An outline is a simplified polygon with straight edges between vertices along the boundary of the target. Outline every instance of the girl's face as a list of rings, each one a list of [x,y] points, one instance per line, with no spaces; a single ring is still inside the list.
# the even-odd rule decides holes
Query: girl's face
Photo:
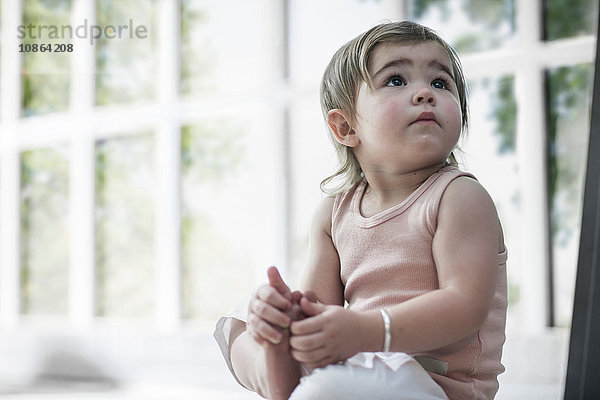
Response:
[[[368,70],[372,78],[373,89],[364,82],[359,90],[356,103],[356,124],[354,128],[360,143],[353,149],[364,171],[375,168],[380,171],[397,172],[409,171],[432,166],[438,163],[444,163],[450,153],[456,145],[460,135],[462,122],[459,97],[453,75],[451,62],[445,50],[436,41],[417,44],[385,43],[377,45],[369,61]]]

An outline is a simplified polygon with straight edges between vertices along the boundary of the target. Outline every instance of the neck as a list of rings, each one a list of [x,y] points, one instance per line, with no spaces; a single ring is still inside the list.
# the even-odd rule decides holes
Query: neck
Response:
[[[393,172],[371,169],[363,170],[366,179],[368,183],[368,195],[369,199],[382,207],[398,204],[405,199],[433,174],[441,169],[446,164],[444,162],[414,170]]]

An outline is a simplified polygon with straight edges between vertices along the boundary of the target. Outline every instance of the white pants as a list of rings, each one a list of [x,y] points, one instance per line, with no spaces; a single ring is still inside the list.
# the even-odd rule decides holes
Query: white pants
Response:
[[[309,375],[303,377],[297,387],[291,395],[289,400],[351,400],[355,399],[368,400],[448,400],[443,390],[416,361],[403,364],[400,368],[394,371],[379,359],[375,359],[372,367],[363,367],[347,363],[330,365],[326,367],[316,369]]]

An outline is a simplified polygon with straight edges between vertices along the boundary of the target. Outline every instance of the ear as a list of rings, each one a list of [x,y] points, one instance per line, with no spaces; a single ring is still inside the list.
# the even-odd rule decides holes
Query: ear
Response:
[[[356,147],[360,142],[360,141],[355,131],[351,126],[350,122],[351,120],[349,115],[346,111],[339,109],[331,109],[327,115],[327,123],[336,138],[337,141],[343,145],[349,147]]]

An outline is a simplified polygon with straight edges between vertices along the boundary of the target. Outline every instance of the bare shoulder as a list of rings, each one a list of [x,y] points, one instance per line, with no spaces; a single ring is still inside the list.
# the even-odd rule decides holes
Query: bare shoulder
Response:
[[[449,185],[444,193],[440,207],[449,207],[459,210],[463,208],[469,209],[473,207],[486,209],[495,213],[495,206],[491,197],[485,188],[476,180],[466,176],[462,176],[453,180]]]
[[[323,230],[328,236],[332,236],[331,235],[332,213],[335,200],[335,197],[331,196],[327,196],[320,201],[315,209],[312,221],[312,225],[313,229],[318,228],[316,229]]]
[[[448,224],[452,225],[454,231],[464,231],[479,232],[487,230],[491,230],[495,231],[498,237],[498,249],[500,253],[504,248],[502,230],[495,205],[489,193],[477,180],[464,176],[456,179],[449,184],[441,200],[438,216],[438,224]]]

